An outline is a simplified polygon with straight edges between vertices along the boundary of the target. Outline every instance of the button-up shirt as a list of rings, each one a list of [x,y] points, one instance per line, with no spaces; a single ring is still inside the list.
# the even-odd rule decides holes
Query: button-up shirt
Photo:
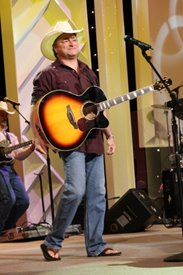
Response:
[[[79,73],[62,63],[58,59],[48,66],[43,70],[38,73],[33,81],[33,85],[32,102],[30,103],[34,104],[41,98],[46,94],[54,90],[64,90],[72,93],[77,95],[81,95],[86,89],[94,85],[98,85],[98,80],[95,74],[84,62],[78,61],[79,65]],[[97,129],[93,129],[89,134],[86,139],[76,150],[81,152],[88,153],[103,154],[104,150],[102,134],[101,130]]]

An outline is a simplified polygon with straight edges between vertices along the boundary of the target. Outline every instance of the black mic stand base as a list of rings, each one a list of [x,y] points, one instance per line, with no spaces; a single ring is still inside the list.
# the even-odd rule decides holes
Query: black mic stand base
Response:
[[[164,261],[165,262],[183,262],[183,252],[176,254],[165,258]]]

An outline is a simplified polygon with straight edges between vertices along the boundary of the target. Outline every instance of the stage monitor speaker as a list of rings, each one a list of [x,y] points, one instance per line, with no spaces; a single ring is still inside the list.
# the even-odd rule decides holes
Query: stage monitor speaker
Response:
[[[106,214],[104,232],[105,234],[118,233],[128,233],[144,231],[147,227],[153,224],[158,218],[159,214],[158,210],[151,199],[147,195],[145,191],[136,189],[129,189],[107,212]]]

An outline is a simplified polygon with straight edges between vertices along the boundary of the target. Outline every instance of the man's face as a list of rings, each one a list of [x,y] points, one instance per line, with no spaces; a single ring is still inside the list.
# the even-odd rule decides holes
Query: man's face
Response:
[[[79,52],[79,46],[76,35],[74,34],[62,34],[61,36],[57,38],[56,42],[54,44],[54,49],[58,57],[62,58],[73,59],[77,57]]]
[[[2,110],[0,110],[0,126],[3,127],[7,125],[8,114],[6,112]]]

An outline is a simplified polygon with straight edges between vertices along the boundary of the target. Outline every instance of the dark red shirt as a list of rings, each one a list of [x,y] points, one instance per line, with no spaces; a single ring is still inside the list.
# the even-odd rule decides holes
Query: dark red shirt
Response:
[[[79,61],[79,74],[76,71],[60,62],[58,59],[51,64],[37,74],[33,81],[33,88],[32,99],[31,103],[34,104],[42,97],[46,94],[54,90],[65,90],[73,93],[79,95],[83,93],[87,88],[93,85],[98,85],[98,81],[97,77],[93,71],[83,62]],[[79,147],[75,150],[82,152],[87,153],[95,153],[99,155],[103,153],[104,149],[102,135],[102,131],[94,129],[90,133],[84,143]]]

